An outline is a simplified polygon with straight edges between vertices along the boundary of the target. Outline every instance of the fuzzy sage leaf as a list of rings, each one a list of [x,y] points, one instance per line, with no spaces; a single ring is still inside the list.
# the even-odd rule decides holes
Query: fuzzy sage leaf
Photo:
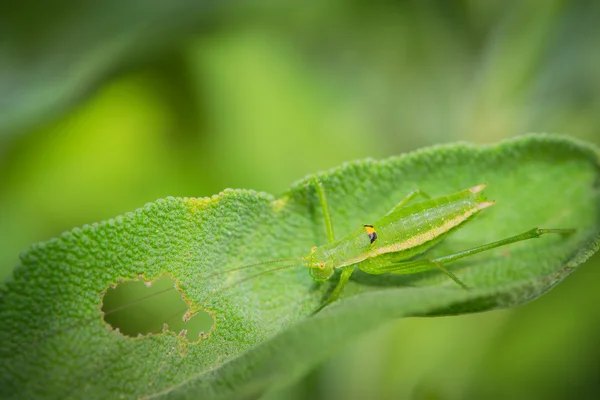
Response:
[[[304,267],[290,268],[248,279],[254,272],[244,269],[225,275],[217,273],[259,261],[305,255],[313,245],[327,241],[317,195],[309,179],[298,182],[281,198],[245,190],[228,190],[209,199],[171,198],[160,200],[113,220],[75,229],[54,240],[34,245],[23,253],[13,276],[0,291],[0,357],[0,389],[2,397],[45,398],[83,397],[88,398],[215,398],[258,394],[272,385],[293,380],[361,334],[391,319],[408,316],[454,314],[514,306],[535,298],[552,288],[598,249],[600,233],[600,156],[594,147],[567,139],[544,136],[530,136],[483,148],[462,144],[436,147],[382,161],[367,160],[351,163],[318,176],[326,188],[337,237],[384,214],[406,193],[418,188],[435,197],[487,181],[486,194],[498,204],[431,250],[437,256],[507,237],[535,227],[577,229],[574,235],[545,237],[490,251],[452,264],[449,268],[472,289],[461,290],[444,275],[434,271],[406,276],[388,275],[372,276],[356,272],[342,295],[342,300],[309,317],[331,286],[314,284]],[[140,279],[152,281],[166,275],[174,278],[192,311],[206,310],[214,319],[213,329],[202,337],[189,340],[170,331],[136,339],[112,330],[102,319],[102,295],[119,281]]]

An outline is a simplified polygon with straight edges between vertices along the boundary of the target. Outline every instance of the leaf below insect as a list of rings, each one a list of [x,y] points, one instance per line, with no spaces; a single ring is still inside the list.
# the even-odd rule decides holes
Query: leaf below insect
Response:
[[[326,188],[336,234],[341,236],[382,216],[411,190],[419,189],[434,197],[487,182],[486,195],[497,204],[431,250],[437,257],[520,233],[536,227],[577,229],[571,236],[551,235],[497,249],[452,264],[448,268],[472,289],[464,291],[438,271],[402,276],[355,273],[339,301],[310,318],[332,286],[313,282],[304,266],[297,265],[260,275],[269,268],[238,269],[245,265],[273,259],[305,256],[313,246],[327,242],[317,195],[309,179],[298,182],[278,200],[267,194],[244,190],[228,190],[209,199],[166,198],[115,219],[75,229],[55,239],[33,246],[24,253],[12,279],[0,291],[0,385],[3,397],[36,398],[82,397],[87,398],[211,398],[257,394],[271,386],[296,378],[358,336],[391,319],[406,316],[454,314],[510,307],[537,297],[561,281],[598,249],[600,226],[600,159],[598,151],[589,145],[567,139],[544,136],[530,136],[482,148],[462,144],[436,147],[381,161],[367,160],[351,163],[318,176]],[[121,281],[136,280],[141,275],[149,282],[167,274],[175,279],[189,309],[208,311],[215,319],[210,335],[193,344],[173,330],[135,338],[113,330],[103,319],[102,294]],[[159,315],[162,303],[142,313]]]

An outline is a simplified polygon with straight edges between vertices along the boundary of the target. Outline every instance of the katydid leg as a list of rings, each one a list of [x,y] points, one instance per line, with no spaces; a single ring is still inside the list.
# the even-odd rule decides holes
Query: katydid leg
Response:
[[[326,228],[328,240],[329,243],[334,242],[335,240],[334,230],[330,212],[328,206],[325,190],[322,184],[319,180],[315,180],[316,189],[323,212],[323,216],[325,221]]]
[[[409,202],[413,199],[420,195],[421,196],[427,199],[431,198],[430,197],[419,189],[412,191],[406,195],[403,199],[384,215],[388,215],[399,209],[403,207]]]
[[[446,269],[442,263],[434,261],[432,261],[432,264],[439,269],[456,283],[464,289],[468,289],[468,287],[457,277],[453,273]]]
[[[337,300],[343,289],[347,283],[354,270],[354,265],[349,265],[351,266],[344,267],[341,272],[340,278],[336,286],[325,302],[316,310],[313,313],[313,315],[317,313],[323,309],[323,308]]]
[[[438,268],[448,276],[460,286],[466,289],[466,285],[453,274],[444,267],[445,264],[485,251],[517,242],[539,237],[545,234],[553,233],[564,234],[571,234],[576,231],[573,229],[546,229],[536,228],[526,232],[501,240],[448,255],[432,259],[423,259],[408,261],[391,263],[379,266],[378,273],[392,273],[407,274]]]

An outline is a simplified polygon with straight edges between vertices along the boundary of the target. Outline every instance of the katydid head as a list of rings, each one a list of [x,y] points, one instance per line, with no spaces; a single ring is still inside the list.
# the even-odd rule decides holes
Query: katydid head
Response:
[[[334,268],[333,263],[329,260],[318,260],[315,252],[318,247],[314,246],[310,254],[304,258],[305,265],[309,267],[311,276],[315,281],[320,282],[325,282],[333,276],[334,272]]]

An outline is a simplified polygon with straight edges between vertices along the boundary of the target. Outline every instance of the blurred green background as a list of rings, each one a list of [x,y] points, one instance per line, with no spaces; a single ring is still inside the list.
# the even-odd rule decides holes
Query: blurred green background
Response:
[[[0,4],[0,277],[7,278],[18,261],[18,252],[33,242],[49,239],[73,227],[110,218],[165,196],[207,197],[228,187],[249,188],[281,194],[298,178],[354,159],[395,155],[424,146],[461,140],[484,144],[530,132],[562,133],[600,144],[600,2],[547,0],[507,1],[322,1],[282,5],[272,2],[130,1],[78,2],[74,0],[55,0],[38,4],[26,1]],[[558,287],[538,301],[515,309],[461,317],[400,320],[378,329],[292,386],[272,390],[264,399],[397,398],[432,399],[494,398],[595,398],[600,388],[600,290],[600,258],[596,256]]]

